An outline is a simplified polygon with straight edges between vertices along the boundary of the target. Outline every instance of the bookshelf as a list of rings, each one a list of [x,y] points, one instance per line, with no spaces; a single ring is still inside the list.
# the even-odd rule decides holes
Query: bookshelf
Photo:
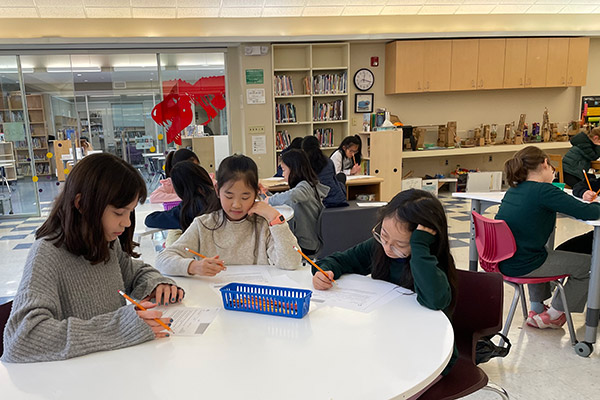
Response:
[[[48,133],[45,109],[44,108],[43,98],[41,94],[30,94],[26,96],[26,102],[32,141],[34,159],[35,171],[32,170],[27,140],[24,134],[21,140],[15,140],[11,142],[14,147],[14,156],[17,178],[28,177],[33,175],[42,176],[51,176],[50,160],[45,156],[48,152]],[[23,133],[25,130],[25,122],[23,104],[23,100],[20,92],[10,92],[5,100],[0,103],[0,109],[2,116],[0,123],[2,126],[2,131],[6,130],[7,123],[19,123],[23,125]]]
[[[16,168],[14,155],[13,142],[0,142],[0,166],[4,167],[4,171],[5,175],[7,181],[15,181],[17,178]]]
[[[349,134],[349,76],[349,43],[319,43],[317,44],[272,44],[272,61],[274,89],[273,96],[275,107],[274,117],[275,151],[279,154],[294,138],[316,134],[321,140],[321,148],[325,153],[329,154],[338,147],[341,140]]]

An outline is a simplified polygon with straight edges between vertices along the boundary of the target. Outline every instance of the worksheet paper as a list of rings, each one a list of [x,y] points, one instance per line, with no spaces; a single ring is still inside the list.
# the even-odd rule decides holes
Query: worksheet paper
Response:
[[[360,179],[370,178],[374,178],[376,176],[366,175],[350,175],[346,177],[346,180],[349,181]]]
[[[247,283],[261,285],[270,284],[272,280],[271,276],[264,266],[250,265],[233,265],[227,266],[227,270],[221,272],[214,277],[206,278],[211,281],[211,287],[217,291],[222,287],[232,282]]]
[[[191,336],[200,335],[204,333],[216,316],[218,308],[187,307],[182,305],[176,305],[174,306],[161,306],[154,308],[157,310],[163,312],[163,318],[172,318],[173,322],[171,328],[176,336]]]

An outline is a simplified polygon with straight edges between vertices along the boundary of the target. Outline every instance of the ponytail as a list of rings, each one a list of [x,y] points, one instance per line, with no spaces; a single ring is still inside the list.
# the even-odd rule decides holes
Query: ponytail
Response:
[[[505,162],[504,167],[506,178],[510,187],[516,187],[519,183],[524,182],[527,178],[529,171],[535,170],[548,158],[547,154],[536,146],[528,146],[519,151],[510,159]]]

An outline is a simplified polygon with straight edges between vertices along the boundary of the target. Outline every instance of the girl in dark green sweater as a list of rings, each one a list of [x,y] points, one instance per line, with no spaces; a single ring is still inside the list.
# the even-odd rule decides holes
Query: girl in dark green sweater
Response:
[[[331,288],[332,284],[328,277],[335,279],[344,274],[353,273],[364,275],[371,274],[372,278],[388,281],[416,292],[418,302],[429,309],[442,310],[450,317],[455,303],[457,282],[455,264],[449,247],[447,219],[442,205],[437,198],[426,191],[411,189],[399,193],[384,207],[380,210],[378,222],[373,229],[373,237],[343,252],[337,252],[317,262],[329,277],[313,268],[313,285],[315,289],[324,290]],[[443,374],[447,373],[457,356],[456,348],[452,359]]]
[[[541,277],[567,274],[571,275],[564,286],[567,301],[570,311],[582,312],[585,305],[588,287],[591,258],[590,254],[583,254],[544,248],[555,227],[557,211],[582,220],[593,220],[600,219],[600,203],[587,204],[564,192],[551,184],[554,177],[554,170],[548,161],[548,156],[536,146],[529,146],[516,153],[514,157],[505,163],[506,178],[510,186],[503,199],[496,218],[506,221],[514,236],[517,248],[514,256],[500,263],[500,270],[504,275],[518,277]],[[531,308],[527,321],[528,325],[538,328],[559,328],[567,321],[560,296],[555,296],[549,309],[543,302],[551,296],[550,284],[540,284],[528,285]]]

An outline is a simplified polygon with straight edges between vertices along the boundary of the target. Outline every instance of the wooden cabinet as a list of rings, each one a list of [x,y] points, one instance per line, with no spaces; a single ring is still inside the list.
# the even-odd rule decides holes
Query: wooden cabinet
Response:
[[[503,87],[504,75],[506,39],[481,39],[479,43],[477,77],[477,89],[499,89]]]
[[[381,201],[390,201],[397,193],[401,191],[402,171],[402,159],[401,152],[403,141],[403,134],[401,130],[396,131],[359,132],[359,135],[361,139],[364,159],[369,163],[367,174],[384,179],[380,186],[381,194]]]
[[[582,86],[586,85],[588,64],[589,42],[589,37],[584,37],[580,38],[569,38],[569,51],[567,67],[567,86]]]
[[[208,173],[214,173],[223,159],[229,156],[229,150],[228,135],[220,135],[218,136],[194,137],[182,137],[182,144],[180,147],[191,148],[193,152],[197,155],[200,160],[202,166]]]
[[[450,88],[451,66],[452,40],[431,40],[421,42],[424,47],[423,81],[424,81],[423,91],[448,91]]]
[[[527,56],[527,39],[506,39],[503,88],[523,88],[525,83],[526,58]]]
[[[546,77],[546,86],[558,87],[567,85],[567,69],[569,50],[569,38],[550,38],[548,48],[548,59],[547,63],[548,65]]]
[[[525,78],[525,87],[537,88],[546,86],[546,78],[548,62],[548,48],[549,42],[548,38],[527,38],[527,52]]]
[[[479,39],[466,39],[462,40],[453,40],[452,43],[451,69],[450,90],[472,90],[476,89],[477,75],[478,69]]]

